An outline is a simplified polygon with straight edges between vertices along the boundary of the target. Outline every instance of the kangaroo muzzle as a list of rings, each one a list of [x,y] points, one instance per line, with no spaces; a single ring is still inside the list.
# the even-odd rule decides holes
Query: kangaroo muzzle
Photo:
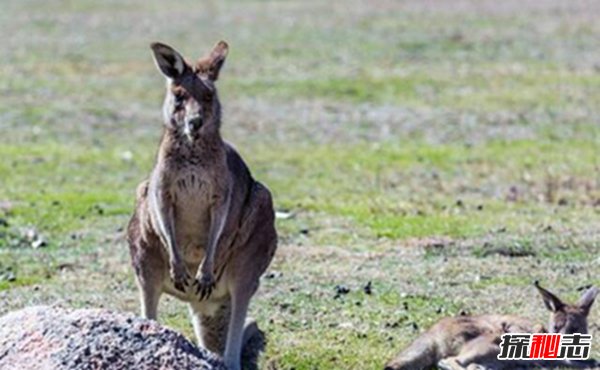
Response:
[[[184,133],[187,137],[191,139],[192,138],[192,134],[201,127],[203,122],[202,117],[198,114],[192,114],[194,115],[189,115],[185,117]]]

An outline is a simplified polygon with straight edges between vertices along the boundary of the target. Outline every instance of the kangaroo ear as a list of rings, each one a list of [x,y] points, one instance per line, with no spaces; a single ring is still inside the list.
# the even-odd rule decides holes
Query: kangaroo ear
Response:
[[[563,308],[565,305],[559,298],[552,293],[541,287],[537,281],[534,284],[537,289],[540,293],[547,308],[552,312],[556,312]]]
[[[584,310],[585,314],[589,314],[592,304],[593,304],[596,297],[600,291],[598,288],[592,286],[584,292],[577,303],[577,306]]]
[[[214,81],[218,80],[219,73],[226,59],[228,52],[229,48],[228,44],[224,41],[219,41],[213,48],[209,55],[210,63],[209,77]]]
[[[178,52],[168,45],[157,42],[153,42],[150,46],[152,50],[155,63],[159,70],[165,77],[173,79],[180,77],[183,75],[187,67],[187,65],[183,57]]]

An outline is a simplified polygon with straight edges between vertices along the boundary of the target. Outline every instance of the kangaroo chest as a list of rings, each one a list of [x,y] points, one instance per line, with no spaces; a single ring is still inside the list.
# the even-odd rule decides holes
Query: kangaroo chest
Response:
[[[183,254],[185,261],[191,263],[198,263],[202,260],[205,248],[208,243],[211,220],[211,211],[213,207],[215,198],[220,191],[214,181],[214,177],[198,169],[190,169],[180,173],[173,179],[170,190],[174,208],[174,225],[177,242]]]

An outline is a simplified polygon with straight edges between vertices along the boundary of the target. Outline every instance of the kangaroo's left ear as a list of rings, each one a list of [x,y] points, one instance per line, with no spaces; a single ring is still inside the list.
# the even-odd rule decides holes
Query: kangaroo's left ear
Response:
[[[577,306],[581,308],[585,313],[586,315],[589,314],[591,307],[592,306],[594,302],[596,297],[600,291],[598,288],[592,286],[584,292],[577,303]]]
[[[226,59],[228,52],[229,48],[228,44],[224,41],[219,41],[213,48],[209,55],[210,65],[208,73],[209,78],[215,81],[218,79],[219,73]]]
[[[552,312],[556,312],[562,309],[565,305],[559,298],[549,291],[541,287],[537,281],[534,284],[537,289],[542,296],[544,302],[547,308]]]

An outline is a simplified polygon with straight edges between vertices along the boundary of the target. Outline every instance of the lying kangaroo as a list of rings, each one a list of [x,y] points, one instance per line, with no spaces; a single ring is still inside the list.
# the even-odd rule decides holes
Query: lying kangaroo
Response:
[[[437,365],[441,369],[445,370],[476,369],[514,369],[520,366],[514,362],[497,360],[497,356],[500,352],[499,342],[503,333],[541,333],[547,330],[541,325],[535,325],[528,320],[519,316],[499,315],[483,315],[481,316],[464,316],[444,318],[423,334],[406,349],[386,365],[385,370],[413,370],[430,369]],[[550,320],[549,332],[567,334],[578,333],[587,334],[588,330],[587,319],[590,309],[599,290],[594,287],[589,288],[575,305],[566,304],[553,294],[541,287],[536,282],[535,286],[541,294],[546,307],[552,312]],[[562,365],[576,366],[576,364],[563,364]]]
[[[277,238],[271,194],[265,186],[254,180],[243,160],[233,147],[224,141],[220,135],[221,111],[215,83],[228,52],[228,45],[221,40],[208,55],[192,65],[171,47],[160,43],[153,43],[151,47],[156,65],[168,81],[163,111],[165,125],[154,169],[149,178],[138,186],[136,208],[128,227],[128,239],[132,261],[141,295],[142,316],[156,320],[159,298],[164,292],[188,302],[196,336],[201,345],[222,355],[229,369],[239,369],[242,345],[257,330],[256,323],[245,324],[249,303],[259,284],[259,279],[270,263],[276,250]],[[196,274],[194,281],[190,277],[190,273]]]

